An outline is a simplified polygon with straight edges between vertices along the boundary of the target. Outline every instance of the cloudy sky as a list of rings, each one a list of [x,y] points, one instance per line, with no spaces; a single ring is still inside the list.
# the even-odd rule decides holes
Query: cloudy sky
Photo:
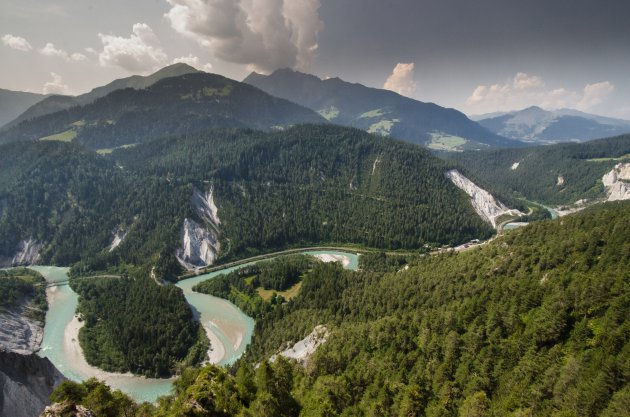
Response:
[[[326,77],[333,76],[379,88],[387,88],[423,101],[431,101],[472,114],[518,109],[533,105],[554,108],[569,107],[599,114],[630,119],[630,0],[141,0],[1,0],[0,9],[0,88],[35,92],[77,94],[119,78],[135,74],[147,74],[173,62],[185,62],[200,69],[242,80],[250,71],[269,72],[284,66]]]

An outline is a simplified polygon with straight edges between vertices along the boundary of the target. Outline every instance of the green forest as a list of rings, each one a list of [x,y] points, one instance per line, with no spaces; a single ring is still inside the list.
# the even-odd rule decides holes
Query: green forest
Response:
[[[52,397],[58,401],[67,401],[67,406],[99,396],[110,399],[111,409],[96,416],[524,416],[627,416],[630,393],[630,203],[608,203],[562,219],[540,222],[506,233],[488,244],[470,251],[404,259],[409,268],[397,269],[404,261],[379,254],[372,255],[359,272],[343,270],[340,265],[318,263],[303,279],[300,294],[257,320],[253,341],[245,356],[228,371],[211,366],[186,370],[175,384],[173,395],[161,399],[156,406],[139,406],[104,388],[94,389],[96,382],[66,383]],[[264,361],[286,344],[301,339],[320,323],[332,330],[330,336],[303,367],[279,358],[272,365]]]
[[[284,291],[301,281],[312,269],[318,261],[307,255],[291,255],[279,257],[269,261],[260,262],[253,265],[249,265],[227,274],[222,274],[202,282],[193,287],[194,291],[211,295],[229,300],[237,306],[248,315],[255,318],[261,317],[287,300],[276,294],[267,302],[256,292],[260,288],[267,290]]]
[[[182,137],[167,138],[102,156],[73,143],[43,142],[8,144],[0,148],[0,256],[12,257],[19,241],[30,237],[44,244],[40,262],[44,264],[73,266],[72,275],[84,275],[90,271],[120,272],[128,264],[151,268],[155,266],[158,277],[172,280],[182,272],[173,254],[180,243],[180,231],[185,217],[204,223],[190,201],[194,190],[205,190],[212,186],[221,221],[220,234],[223,248],[219,263],[286,248],[330,244],[353,244],[386,249],[417,249],[490,237],[493,230],[476,215],[464,194],[442,175],[451,166],[418,147],[393,140],[373,136],[359,130],[330,126],[306,125],[273,134],[246,130],[214,130]],[[115,230],[122,229],[128,233],[117,250],[108,251]]]
[[[71,279],[71,286],[79,295],[78,314],[85,323],[79,334],[79,340],[86,359],[90,364],[108,371],[121,372],[130,372],[151,377],[164,377],[172,375],[185,366],[195,365],[205,360],[208,347],[208,342],[199,322],[195,318],[180,289],[172,285],[160,286],[150,279],[145,271],[140,270],[131,272],[130,276],[93,278],[86,279],[76,278]]]
[[[521,199],[552,205],[571,204],[580,199],[594,199],[604,197],[604,188],[601,180],[603,175],[611,170],[618,162],[630,162],[630,134],[582,143],[568,143],[517,149],[502,149],[474,152],[452,153],[444,155],[462,167],[464,174],[474,182],[500,196],[501,200],[506,202]],[[563,182],[559,183],[558,177],[562,177]],[[517,167],[512,169],[517,162]]]
[[[38,272],[25,268],[13,268],[15,269],[4,270],[0,269],[0,312],[5,311],[13,311],[25,304],[28,308],[24,309],[24,314],[28,317],[43,323],[47,309],[47,303],[45,290],[46,288],[44,279]]]

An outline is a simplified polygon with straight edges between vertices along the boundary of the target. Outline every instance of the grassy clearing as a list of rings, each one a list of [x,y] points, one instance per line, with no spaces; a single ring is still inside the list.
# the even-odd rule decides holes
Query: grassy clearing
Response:
[[[321,116],[330,121],[338,117],[340,112],[339,111],[335,106],[329,106],[329,107],[319,110],[318,112]]]
[[[51,141],[70,142],[77,136],[77,132],[73,129],[69,129],[69,130],[56,134],[40,138],[40,141]]]
[[[371,125],[368,130],[369,133],[378,134],[385,136],[390,134],[391,130],[395,123],[399,122],[399,119],[394,119],[392,120],[382,120],[378,122]]]
[[[126,149],[131,148],[137,146],[137,144],[127,144],[112,148],[105,148],[96,150],[97,154],[104,155],[111,154],[114,150],[119,149]]]
[[[448,135],[444,135],[440,133],[431,133],[431,142],[427,145],[431,149],[437,150],[452,151],[458,151],[463,150],[460,148],[469,142],[461,137]]]
[[[585,161],[590,162],[601,162],[616,161],[620,161],[630,159],[630,154],[628,154],[615,158],[609,157],[611,158],[596,158],[588,159]]]
[[[289,300],[295,297],[299,292],[303,283],[301,281],[284,291],[267,290],[261,287],[257,288],[256,290],[261,298],[266,301],[270,300],[273,294],[275,293],[283,297],[284,299]]]
[[[374,118],[383,116],[387,113],[382,109],[376,109],[364,113],[359,116],[359,118]]]

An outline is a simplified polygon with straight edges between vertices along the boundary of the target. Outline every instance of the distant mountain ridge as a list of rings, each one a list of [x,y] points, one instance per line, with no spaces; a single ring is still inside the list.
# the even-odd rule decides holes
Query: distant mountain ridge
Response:
[[[426,103],[402,96],[392,91],[367,87],[360,84],[347,82],[337,78],[321,79],[313,75],[301,73],[288,69],[280,69],[267,76],[256,73],[250,74],[243,82],[253,85],[272,95],[286,99],[315,110],[332,123],[360,128],[369,132],[384,135],[389,135],[406,141],[439,149],[447,147],[452,150],[481,149],[492,147],[519,147],[521,143],[501,137],[474,122],[457,110],[444,108],[432,103]]]
[[[184,63],[177,63],[163,68],[152,74],[147,76],[134,75],[130,77],[115,80],[103,86],[94,88],[90,92],[76,96],[54,95],[41,99],[28,108],[17,114],[6,122],[5,129],[11,128],[23,121],[50,114],[77,106],[89,104],[102,97],[114,91],[127,88],[140,89],[146,88],[165,78],[200,72],[198,70]],[[4,124],[0,122],[0,127]]]
[[[328,123],[325,119],[311,110],[283,99],[273,97],[255,87],[220,76],[203,72],[198,72],[163,79],[145,89],[126,88],[114,91],[84,106],[63,110],[26,121],[0,134],[0,143],[41,140],[75,141],[93,149],[107,149],[149,141],[163,136],[194,133],[211,128],[250,128],[268,131],[282,129],[296,124],[309,123]]]
[[[4,89],[0,89],[0,128],[17,117],[33,105],[47,97],[46,95],[34,93],[8,90]]]
[[[533,106],[522,110],[504,113],[496,113],[485,116],[483,115],[475,117],[479,124],[500,135],[516,140],[532,143],[554,143],[570,141],[584,141],[617,135],[630,132],[630,121],[594,115],[571,109],[564,109],[548,111],[536,106]]]

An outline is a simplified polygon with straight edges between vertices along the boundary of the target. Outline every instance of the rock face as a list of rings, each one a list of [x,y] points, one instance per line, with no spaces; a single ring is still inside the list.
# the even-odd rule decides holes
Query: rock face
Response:
[[[308,359],[309,359],[319,346],[326,342],[329,335],[328,329],[324,325],[319,325],[314,328],[312,332],[303,339],[294,344],[293,346],[279,353],[278,355],[295,360],[303,365],[305,365]],[[270,359],[270,363],[274,361],[277,355],[273,355]]]
[[[16,252],[12,258],[0,258],[0,267],[5,267],[24,266],[36,264],[40,257],[40,252],[43,245],[32,238],[21,240],[16,248]]]
[[[497,218],[504,214],[519,216],[524,214],[517,209],[510,209],[500,202],[495,199],[490,193],[484,190],[479,187],[456,170],[449,170],[446,175],[456,186],[465,192],[470,196],[473,207],[480,217],[496,228],[497,226],[496,222]]]
[[[55,388],[66,379],[47,358],[41,358],[34,354],[24,355],[0,350],[0,417],[34,417],[39,415],[49,403],[48,398]]]
[[[44,411],[40,417],[63,417],[67,416],[80,417],[96,417],[95,413],[81,405],[77,405],[70,402],[65,402],[61,403],[57,403],[50,406],[46,407]]]
[[[220,244],[217,236],[215,232],[204,228],[192,219],[186,218],[182,227],[181,236],[182,247],[177,250],[176,256],[181,265],[188,270],[192,270],[205,267],[212,264],[216,258],[220,249]]]
[[[213,195],[214,191],[214,187],[211,186],[207,192],[203,194],[198,190],[194,189],[192,200],[193,205],[201,217],[204,220],[217,228],[220,224],[220,220],[218,216],[218,209],[214,201]]]
[[[23,311],[28,307],[25,302],[19,309],[12,311],[4,311],[0,312],[0,349],[15,352],[22,354],[28,354],[36,352],[39,348],[43,337],[43,325],[37,321],[26,317]]]
[[[625,182],[630,180],[630,163],[619,163],[608,173],[603,176],[602,181],[607,190],[608,198],[607,196],[607,201],[613,201],[626,200],[630,199],[630,182]]]
[[[107,248],[109,252],[111,252],[117,248],[124,240],[127,235],[127,231],[121,226],[120,226],[112,232],[112,240],[110,244]]]
[[[195,189],[192,198],[192,203],[197,213],[204,223],[204,226],[191,219],[185,218],[181,231],[181,242],[182,246],[176,251],[176,256],[180,264],[188,270],[193,270],[211,265],[217,257],[220,250],[219,232],[220,220],[218,216],[218,208],[214,201],[214,187],[211,186],[207,192],[203,193]]]

